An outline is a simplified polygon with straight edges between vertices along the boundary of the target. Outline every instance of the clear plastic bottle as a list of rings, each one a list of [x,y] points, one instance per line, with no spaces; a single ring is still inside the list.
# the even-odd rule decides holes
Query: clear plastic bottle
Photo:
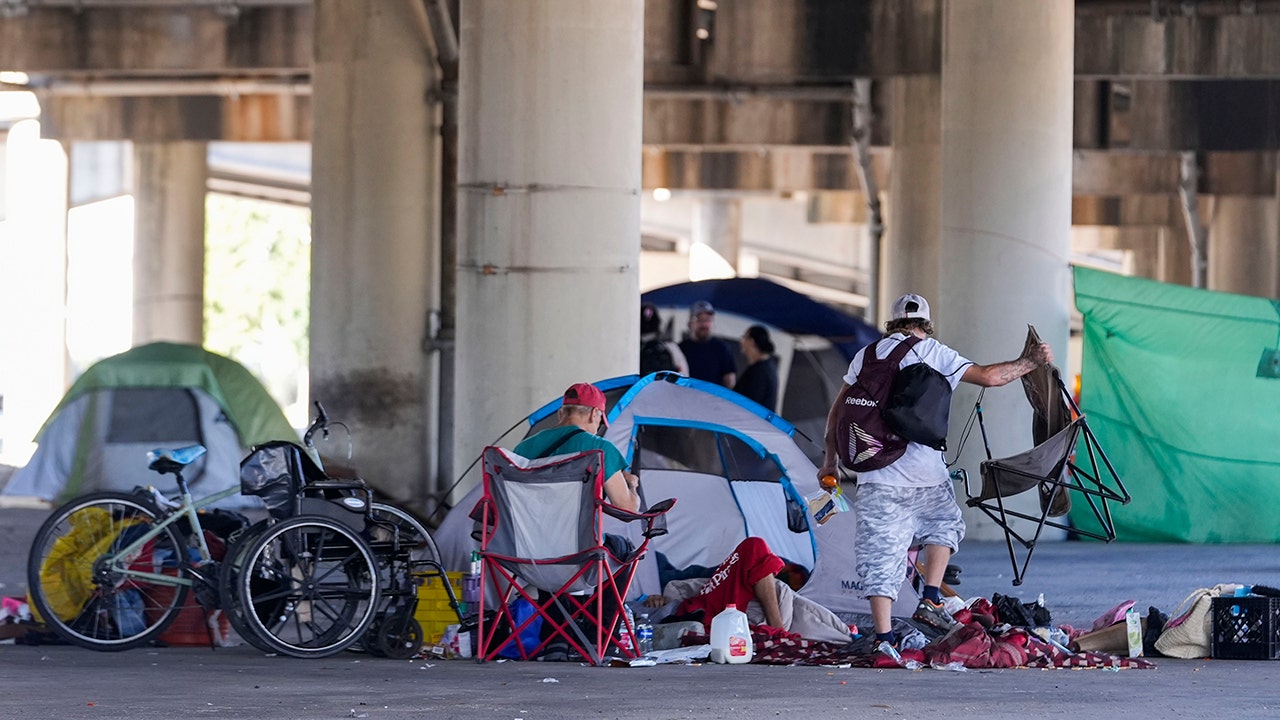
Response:
[[[636,632],[636,650],[641,655],[647,655],[653,651],[653,640],[654,630],[647,614],[641,613],[636,620],[635,628]]]
[[[632,635],[628,627],[628,619],[630,622],[630,626],[635,628],[633,615],[631,607],[623,605],[626,619],[620,619],[618,625],[617,633],[618,637],[617,644],[624,650],[633,650],[635,646],[632,640]]]

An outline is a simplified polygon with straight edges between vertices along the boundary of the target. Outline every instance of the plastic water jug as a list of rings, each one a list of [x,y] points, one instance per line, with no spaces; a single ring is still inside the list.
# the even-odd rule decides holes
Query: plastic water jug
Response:
[[[733,606],[729,606],[712,619],[710,630],[710,641],[711,645],[710,660],[717,663],[740,664],[749,662],[753,655],[753,644],[746,614]]]

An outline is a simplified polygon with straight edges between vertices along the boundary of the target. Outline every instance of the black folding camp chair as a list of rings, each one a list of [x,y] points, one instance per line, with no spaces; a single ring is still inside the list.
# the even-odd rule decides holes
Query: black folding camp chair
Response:
[[[1001,459],[992,459],[982,414],[980,393],[975,409],[988,459],[980,465],[982,485],[979,495],[972,494],[967,473],[958,471],[964,482],[968,506],[979,509],[1001,527],[1004,532],[1014,575],[1013,586],[1021,585],[1036,545],[1045,526],[1062,529],[1078,535],[1108,542],[1116,538],[1109,505],[1112,501],[1128,504],[1130,496],[1088,424],[1086,418],[1064,384],[1056,367],[1047,365],[1023,378],[1024,389],[1035,413],[1033,428],[1034,447],[1024,453]],[[1073,493],[1081,497],[1091,510],[1100,529],[1095,531],[1071,525],[1065,518],[1071,509]],[[1033,489],[1037,491],[1040,511],[1038,515],[1011,509],[1006,500]],[[1034,532],[1022,533],[1015,529],[1011,517],[1034,522]],[[1034,328],[1029,328],[1027,345],[1041,343]],[[1014,546],[1015,540],[1026,552],[1020,564]]]

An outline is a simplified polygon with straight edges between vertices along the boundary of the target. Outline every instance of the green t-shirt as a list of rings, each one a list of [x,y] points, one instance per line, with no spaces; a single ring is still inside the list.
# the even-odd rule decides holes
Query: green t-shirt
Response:
[[[514,448],[514,452],[526,458],[537,458],[568,434],[575,434],[553,451],[555,455],[569,454],[598,449],[604,452],[604,477],[606,481],[615,473],[626,468],[627,464],[625,459],[615,446],[606,440],[574,426],[558,426],[541,431],[525,439]]]

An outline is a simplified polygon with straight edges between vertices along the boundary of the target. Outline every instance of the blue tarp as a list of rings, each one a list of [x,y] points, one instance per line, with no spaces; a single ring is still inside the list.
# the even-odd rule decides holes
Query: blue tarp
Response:
[[[842,312],[779,284],[760,278],[733,278],[682,283],[655,289],[643,294],[641,300],[662,307],[686,307],[698,300],[708,300],[717,310],[749,317],[793,335],[814,335],[826,338],[849,359],[861,348],[882,337],[882,333],[863,320]]]

